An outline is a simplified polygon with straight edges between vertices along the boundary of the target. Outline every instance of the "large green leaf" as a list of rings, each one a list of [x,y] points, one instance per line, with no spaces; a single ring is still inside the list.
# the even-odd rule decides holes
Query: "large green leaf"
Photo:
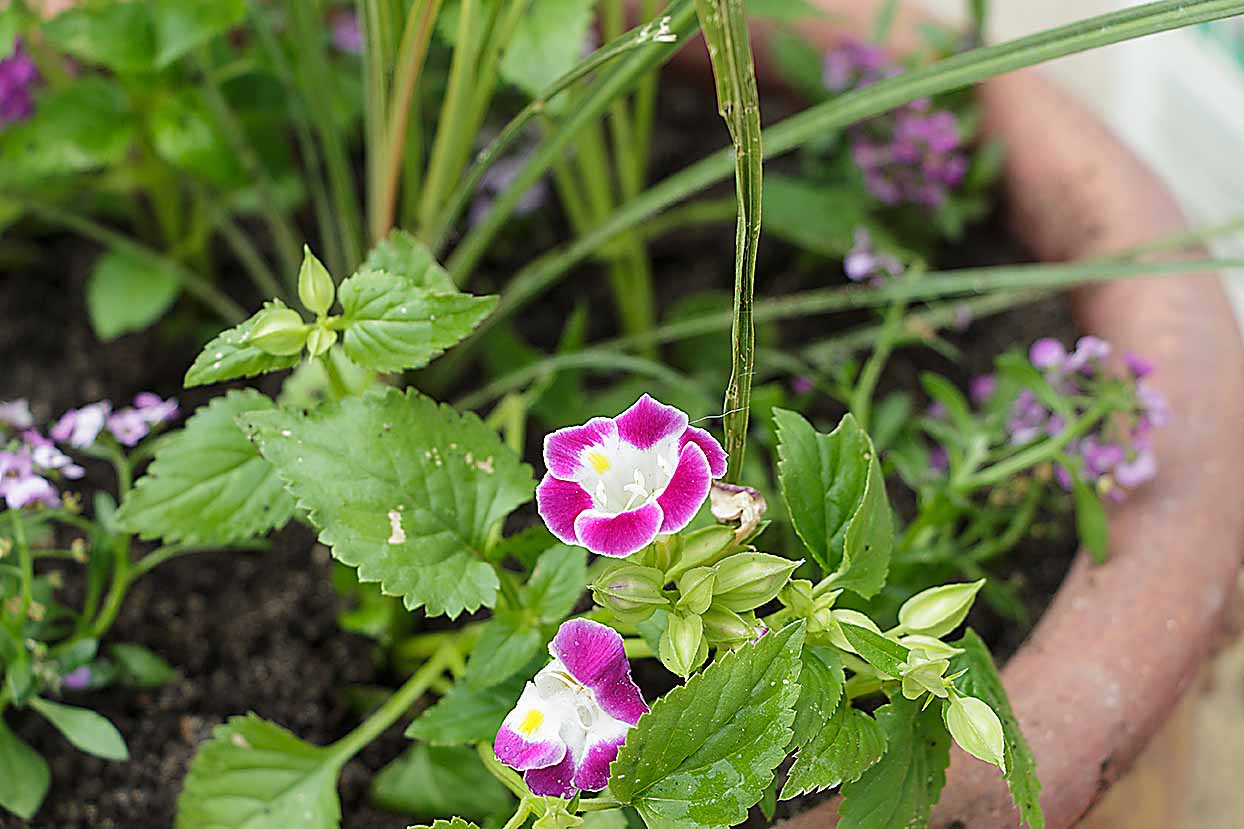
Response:
[[[831,648],[805,647],[802,655],[803,665],[800,677],[801,692],[796,705],[796,717],[792,724],[793,735],[792,746],[802,747],[812,740],[837,709],[843,690],[845,681],[841,656],[838,650]]]
[[[491,528],[532,495],[534,484],[531,469],[473,414],[464,415],[413,391],[406,393],[391,389],[317,408],[309,414],[283,411],[259,412],[242,419],[264,457],[272,463],[320,531],[320,538],[340,561],[357,568],[360,581],[379,581],[386,594],[402,596],[408,609],[424,606],[429,615],[455,615],[494,604],[499,579],[485,557]]]
[[[24,819],[30,819],[42,804],[50,784],[50,770],[45,760],[12,732],[4,721],[0,718],[0,806]]]
[[[800,749],[781,793],[781,799],[789,799],[806,793],[819,791],[856,780],[869,768],[880,760],[886,749],[886,736],[873,717],[847,704],[840,704],[823,724],[811,741]]]
[[[297,364],[300,358],[300,354],[284,355],[271,355],[247,342],[250,332],[263,314],[270,309],[287,307],[279,300],[272,300],[264,305],[263,309],[238,325],[224,331],[207,344],[189,369],[184,379],[186,388],[253,376],[288,368]]]
[[[487,688],[475,688],[462,681],[458,682],[436,703],[426,710],[408,726],[405,736],[435,745],[456,745],[493,740],[505,716],[514,706],[526,681],[526,671],[500,684]]]
[[[583,57],[592,21],[593,0],[542,0],[531,5],[526,14],[522,16],[503,58],[500,70],[503,77],[529,95],[534,97],[575,66]]]
[[[78,59],[90,64],[97,64],[123,74],[149,72],[152,67],[152,56],[155,50],[155,32],[148,3],[102,3],[98,4],[83,4],[65,11],[43,24],[40,32],[51,44]]]
[[[585,549],[562,544],[557,544],[542,552],[523,591],[522,600],[524,606],[544,624],[558,623],[571,614],[584,592],[587,579],[587,554]]]
[[[89,709],[66,705],[35,697],[29,701],[29,706],[42,715],[73,745],[82,751],[108,760],[124,760],[128,758],[128,751],[123,737],[113,724],[105,717]]]
[[[884,586],[894,539],[892,516],[879,463],[870,439],[849,413],[831,434],[819,434],[800,414],[775,407],[773,414],[778,434],[778,468],[781,491],[797,534],[825,571],[836,573],[835,586],[848,588],[865,597],[873,596]]]
[[[933,806],[937,801],[945,782],[945,770],[948,764],[950,738],[942,721],[939,705],[923,710],[920,702],[896,696],[876,712],[876,719],[885,735],[886,747],[884,756],[853,783],[847,783],[842,787],[843,800],[839,829],[919,829],[926,826]]]
[[[968,629],[958,641],[950,643],[964,651],[953,658],[950,673],[965,672],[955,680],[956,687],[965,695],[975,697],[987,703],[997,715],[1002,724],[1004,737],[1005,778],[1011,791],[1013,800],[1023,820],[1030,829],[1044,829],[1045,821],[1040,802],[1041,784],[1037,774],[1036,761],[1020,727],[987,646],[973,630]]]
[[[293,514],[294,504],[271,465],[265,461],[235,422],[240,414],[276,408],[272,400],[252,389],[232,391],[198,410],[182,429],[159,439],[152,464],[123,501],[116,517],[123,528],[146,539],[161,538],[168,542],[227,542],[251,538],[285,524]]]
[[[184,54],[242,22],[246,13],[245,0],[147,0],[154,25],[157,47],[155,62],[158,67],[165,67]]]
[[[125,96],[116,84],[92,75],[39,97],[37,113],[29,120],[9,126],[0,133],[0,182],[40,185],[49,177],[71,174],[115,163],[123,159],[130,146],[134,131],[134,119]]]
[[[102,255],[97,261],[86,285],[86,305],[91,324],[98,337],[106,342],[123,334],[144,329],[160,319],[176,300],[181,289],[178,273],[149,259],[128,252],[112,251]]]
[[[491,312],[498,302],[495,296],[478,297],[458,292],[433,292],[402,277],[382,271],[364,270],[345,280],[338,289],[343,312],[343,348],[350,359],[364,367],[383,372],[420,368],[471,333]]]
[[[212,739],[201,746],[192,764],[178,801],[175,829],[336,829],[340,819],[340,806],[336,789],[337,776],[345,756],[300,740],[287,730],[250,714],[231,718],[227,724],[216,727]]]
[[[507,789],[484,767],[476,750],[466,747],[435,747],[415,745],[385,767],[373,778],[370,790],[371,800],[382,808],[407,814],[428,815],[454,815],[473,820],[482,820],[511,810],[514,799]]]
[[[791,625],[735,652],[719,657],[713,664],[656,702],[628,737],[611,769],[610,790],[617,800],[635,806],[651,829],[688,829],[732,826],[743,821],[749,808],[761,799],[787,749],[799,691],[800,656],[804,635],[803,625]]]

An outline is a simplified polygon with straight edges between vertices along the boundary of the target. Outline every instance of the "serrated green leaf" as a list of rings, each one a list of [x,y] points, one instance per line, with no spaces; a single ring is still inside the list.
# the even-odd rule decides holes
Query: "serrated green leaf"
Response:
[[[381,271],[361,271],[344,281],[339,289],[344,329],[342,343],[346,355],[361,366],[382,372],[420,368],[471,333],[496,306],[497,296],[477,297],[462,293],[432,292],[401,277]]]
[[[593,0],[542,0],[530,6],[527,13],[521,17],[501,63],[500,71],[503,78],[534,97],[571,69],[582,59],[592,21]]]
[[[779,477],[782,495],[798,536],[825,571],[835,573],[834,586],[850,589],[867,599],[884,587],[894,540],[893,520],[879,463],[870,440],[851,415],[846,415],[831,434],[819,434],[800,414],[775,407],[772,412],[778,433]]]
[[[40,185],[49,177],[66,175],[112,164],[124,158],[133,137],[135,118],[124,95],[117,85],[98,77],[87,77],[40,97],[36,114],[26,121],[8,126],[0,134],[0,182],[13,182]]]
[[[275,409],[273,401],[253,389],[235,390],[199,409],[180,430],[159,439],[152,464],[125,498],[116,518],[125,531],[137,533],[144,539],[162,538],[167,542],[230,542],[254,537],[285,524],[293,514],[294,504],[271,465],[266,462],[236,423],[236,418],[244,413]]]
[[[175,679],[178,673],[167,661],[147,648],[139,645],[126,643],[117,643],[109,646],[108,653],[118,667],[120,681],[127,686],[137,688],[152,688],[161,686]]]
[[[879,761],[886,750],[886,735],[873,717],[847,704],[840,704],[807,745],[800,749],[780,795],[783,800],[837,786],[857,780],[865,771]]]
[[[743,821],[749,808],[761,799],[789,743],[798,695],[804,627],[792,624],[734,652],[725,655],[656,702],[629,735],[611,768],[610,791],[619,801],[635,806],[650,829],[729,827]]]
[[[148,72],[152,69],[152,56],[155,51],[155,33],[148,4],[143,3],[106,3],[102,4],[86,4],[64,11],[42,25],[41,33],[54,46],[84,62],[103,66],[123,74]]]
[[[843,622],[841,628],[845,637],[865,661],[892,678],[899,678],[910,653],[909,649],[898,643],[866,628]]]
[[[802,656],[803,663],[800,679],[801,690],[796,706],[796,717],[792,724],[793,735],[792,746],[802,747],[812,740],[837,709],[843,690],[845,681],[841,656],[837,649],[805,647]]]
[[[531,469],[473,414],[461,414],[416,392],[388,389],[302,413],[282,411],[257,412],[241,421],[320,531],[320,538],[340,561],[357,568],[360,581],[379,582],[386,594],[402,596],[408,609],[424,606],[428,614],[453,616],[494,604],[499,579],[484,555],[492,527],[532,496],[535,487]]]
[[[585,549],[558,543],[542,553],[523,592],[523,604],[544,624],[553,624],[561,621],[571,614],[584,592],[587,579],[587,553]]]
[[[29,819],[37,812],[45,797],[50,784],[50,771],[45,759],[12,732],[4,721],[0,718],[0,806],[24,819]]]
[[[529,674],[524,671],[498,685],[482,689],[470,687],[463,681],[458,682],[445,695],[410,724],[405,733],[408,738],[424,741],[433,745],[456,745],[493,740],[506,714],[514,707]]]
[[[32,697],[28,705],[45,718],[73,745],[82,751],[109,760],[124,760],[128,758],[128,752],[124,738],[112,723],[102,715],[88,709],[58,703],[37,697]]]
[[[839,829],[924,829],[945,782],[945,770],[948,764],[950,739],[941,718],[939,706],[932,706],[922,711],[920,702],[897,697],[876,712],[876,720],[885,734],[886,748],[884,756],[857,780],[843,786]]]
[[[337,829],[341,812],[335,783],[344,758],[327,749],[304,742],[285,729],[251,714],[231,718],[228,723],[215,728],[212,739],[202,745],[194,758],[179,797],[175,829]]]
[[[525,613],[510,611],[500,611],[485,624],[482,635],[472,651],[465,677],[470,686],[479,689],[491,687],[513,676],[538,653],[545,639],[534,618]]]
[[[189,369],[183,381],[186,388],[259,375],[288,368],[298,363],[301,355],[271,355],[246,342],[252,329],[264,314],[271,309],[287,307],[281,301],[275,299],[266,303],[260,311],[240,324],[224,331],[208,343]]]
[[[960,639],[950,644],[963,649],[964,653],[954,656],[948,673],[966,672],[955,680],[955,685],[963,694],[981,699],[991,707],[1002,723],[1004,738],[1005,777],[1011,792],[1012,798],[1024,822],[1031,829],[1044,829],[1045,821],[1040,801],[1041,783],[1038,777],[1035,758],[1022,732],[987,646],[973,630],[968,629]]]
[[[189,51],[242,22],[246,13],[245,0],[148,0],[154,25],[156,45],[155,64],[162,69]]]
[[[416,286],[438,293],[454,293],[458,290],[451,276],[437,261],[429,249],[413,235],[406,231],[395,229],[390,235],[376,245],[369,253],[359,271],[383,271],[402,278]]]
[[[154,261],[128,252],[111,251],[103,254],[96,262],[86,284],[86,305],[91,325],[99,339],[108,341],[130,332],[144,329],[160,319],[176,300],[181,289],[178,273]]]
[[[415,815],[456,815],[467,819],[482,820],[511,810],[514,802],[512,795],[484,766],[476,750],[465,747],[434,747],[416,744],[381,770],[372,780],[369,794],[372,802],[384,809]]]

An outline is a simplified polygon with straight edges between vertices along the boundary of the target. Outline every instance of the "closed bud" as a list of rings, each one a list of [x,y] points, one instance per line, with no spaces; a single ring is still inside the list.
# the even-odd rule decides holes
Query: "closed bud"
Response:
[[[735,554],[724,559],[717,565],[717,579],[714,603],[722,607],[736,611],[751,610],[764,604],[776,597],[802,560],[793,561],[782,557],[756,552]]]
[[[307,327],[296,310],[284,307],[273,307],[261,312],[246,338],[246,343],[272,355],[289,355],[296,354],[302,350],[307,338]]]
[[[591,586],[595,602],[612,611],[619,621],[631,624],[636,624],[650,617],[657,608],[668,605],[668,601],[662,592],[664,578],[662,573],[654,568],[628,563],[624,563],[603,572]]]
[[[666,629],[661,638],[658,649],[660,660],[665,667],[680,677],[687,678],[707,657],[707,645],[703,635],[703,624],[699,615],[673,612],[669,615]]]
[[[911,650],[920,650],[925,652],[929,657],[949,659],[965,651],[961,648],[957,648],[943,642],[939,639],[923,635],[909,635],[898,638],[898,643]]]
[[[926,692],[943,699],[948,696],[944,675],[950,664],[948,659],[934,659],[923,651],[912,650],[901,672],[902,684],[902,693],[906,699],[915,700]]]
[[[324,266],[311,252],[308,246],[304,246],[304,258],[299,272],[298,287],[299,297],[304,307],[318,316],[323,316],[331,309],[335,295],[335,287],[333,279]]]
[[[679,609],[695,614],[702,614],[709,609],[713,599],[713,595],[716,582],[716,573],[712,568],[704,567],[697,567],[688,571],[679,578],[678,583],[680,597],[676,605]]]
[[[975,582],[946,585],[925,590],[908,599],[899,610],[898,618],[900,628],[907,633],[936,637],[942,636],[950,632],[963,622],[985,580],[981,579]]]
[[[745,618],[739,614],[718,606],[714,606],[702,615],[704,636],[713,645],[726,648],[734,648],[756,639],[762,632],[763,626],[751,619]]]
[[[741,542],[746,541],[755,535],[767,507],[765,499],[757,489],[714,480],[710,492],[710,511],[719,522],[726,523],[739,522],[734,537]]]
[[[853,653],[858,653],[846,638],[841,628],[841,624],[846,623],[865,628],[880,635],[881,631],[875,623],[866,615],[857,611],[846,609],[830,611],[826,627],[831,643],[842,650]]]
[[[306,345],[309,354],[313,357],[318,357],[326,353],[338,339],[338,331],[322,325],[316,325],[307,336]]]
[[[1005,773],[1004,736],[1001,722],[991,707],[980,699],[953,694],[944,710],[945,723],[952,737],[961,748],[973,756],[997,766]]]
[[[676,580],[681,574],[694,567],[711,566],[729,554],[734,545],[734,533],[730,527],[718,525],[679,535],[682,544],[676,552],[673,564],[666,572],[669,577]]]
[[[779,600],[799,617],[807,617],[811,615],[814,607],[813,586],[811,581],[800,579],[788,581],[779,593]]]

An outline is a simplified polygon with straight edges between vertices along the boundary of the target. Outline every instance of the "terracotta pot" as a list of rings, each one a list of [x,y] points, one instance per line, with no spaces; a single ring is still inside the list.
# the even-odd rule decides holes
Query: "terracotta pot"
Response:
[[[1003,673],[1012,703],[1037,759],[1047,824],[1052,829],[1073,826],[1128,767],[1172,710],[1224,628],[1227,598],[1244,556],[1244,511],[1237,502],[1244,482],[1244,347],[1227,299],[1214,274],[1192,273],[1079,288],[1072,297],[1080,326],[1112,342],[1120,352],[1132,349],[1157,361],[1153,384],[1170,398],[1175,418],[1155,439],[1161,474],[1123,505],[1111,509],[1111,560],[1098,567],[1082,552],[1043,618]],[[1063,261],[1108,254],[1178,232],[1186,225],[1170,193],[1093,115],[1035,73],[1025,70],[986,82],[979,91],[987,132],[1006,146],[1005,188],[1013,234],[1043,261]],[[1018,826],[1020,820],[998,771],[956,749],[932,826],[977,829]],[[810,23],[803,34],[828,50],[847,30],[865,34],[875,3],[818,0],[833,16],[833,23]],[[788,829],[823,829],[837,822],[837,801],[833,799],[783,824]],[[763,80],[776,81],[765,53],[765,26],[756,27],[757,69]],[[895,49],[912,45],[915,15],[903,14],[895,25]]]

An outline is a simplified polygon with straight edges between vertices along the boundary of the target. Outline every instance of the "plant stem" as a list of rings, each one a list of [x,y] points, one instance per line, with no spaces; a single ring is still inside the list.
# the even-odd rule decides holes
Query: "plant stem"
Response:
[[[165,545],[145,555],[134,564],[128,575],[128,583],[132,584],[158,566],[176,558],[203,552],[267,551],[271,546],[267,541],[258,541],[241,542],[225,545],[218,544],[214,545],[172,544]]]
[[[507,822],[503,825],[502,829],[519,829],[526,821],[531,812],[531,808],[529,800],[525,797],[520,797],[518,805],[515,812]]]
[[[868,431],[873,395],[885,365],[896,344],[901,333],[908,302],[905,292],[900,298],[894,300],[887,310],[875,345],[872,352],[860,373],[851,396],[850,409],[858,421],[861,428]],[[915,265],[901,279],[903,286],[910,287],[918,281],[923,271],[923,266]]]
[[[477,752],[485,768],[520,800],[520,807],[529,800],[530,792],[520,776],[512,769],[502,764],[496,756],[491,745],[481,742],[476,745]]]
[[[30,606],[33,600],[32,595],[34,576],[33,560],[28,543],[22,518],[18,509],[10,509],[9,513],[13,529],[13,537],[14,547],[17,553],[21,575],[21,601],[20,610],[17,616],[18,630],[24,621]]]
[[[628,804],[609,798],[597,797],[587,800],[581,800],[577,811],[581,812],[603,811],[622,808]]]
[[[428,689],[443,672],[450,661],[450,652],[456,645],[447,642],[389,698],[357,727],[344,737],[328,747],[342,763],[358,753],[400,718]]]
[[[130,536],[121,536],[114,539],[113,550],[113,571],[111,584],[101,609],[90,628],[90,637],[99,638],[108,630],[119,612],[129,583],[129,552]]]
[[[961,481],[951,483],[958,492],[967,493],[988,486],[996,485],[1033,466],[1056,457],[1069,444],[1090,430],[1111,411],[1114,402],[1108,399],[1101,401],[1057,435],[1021,450],[1003,460],[981,470]]]

